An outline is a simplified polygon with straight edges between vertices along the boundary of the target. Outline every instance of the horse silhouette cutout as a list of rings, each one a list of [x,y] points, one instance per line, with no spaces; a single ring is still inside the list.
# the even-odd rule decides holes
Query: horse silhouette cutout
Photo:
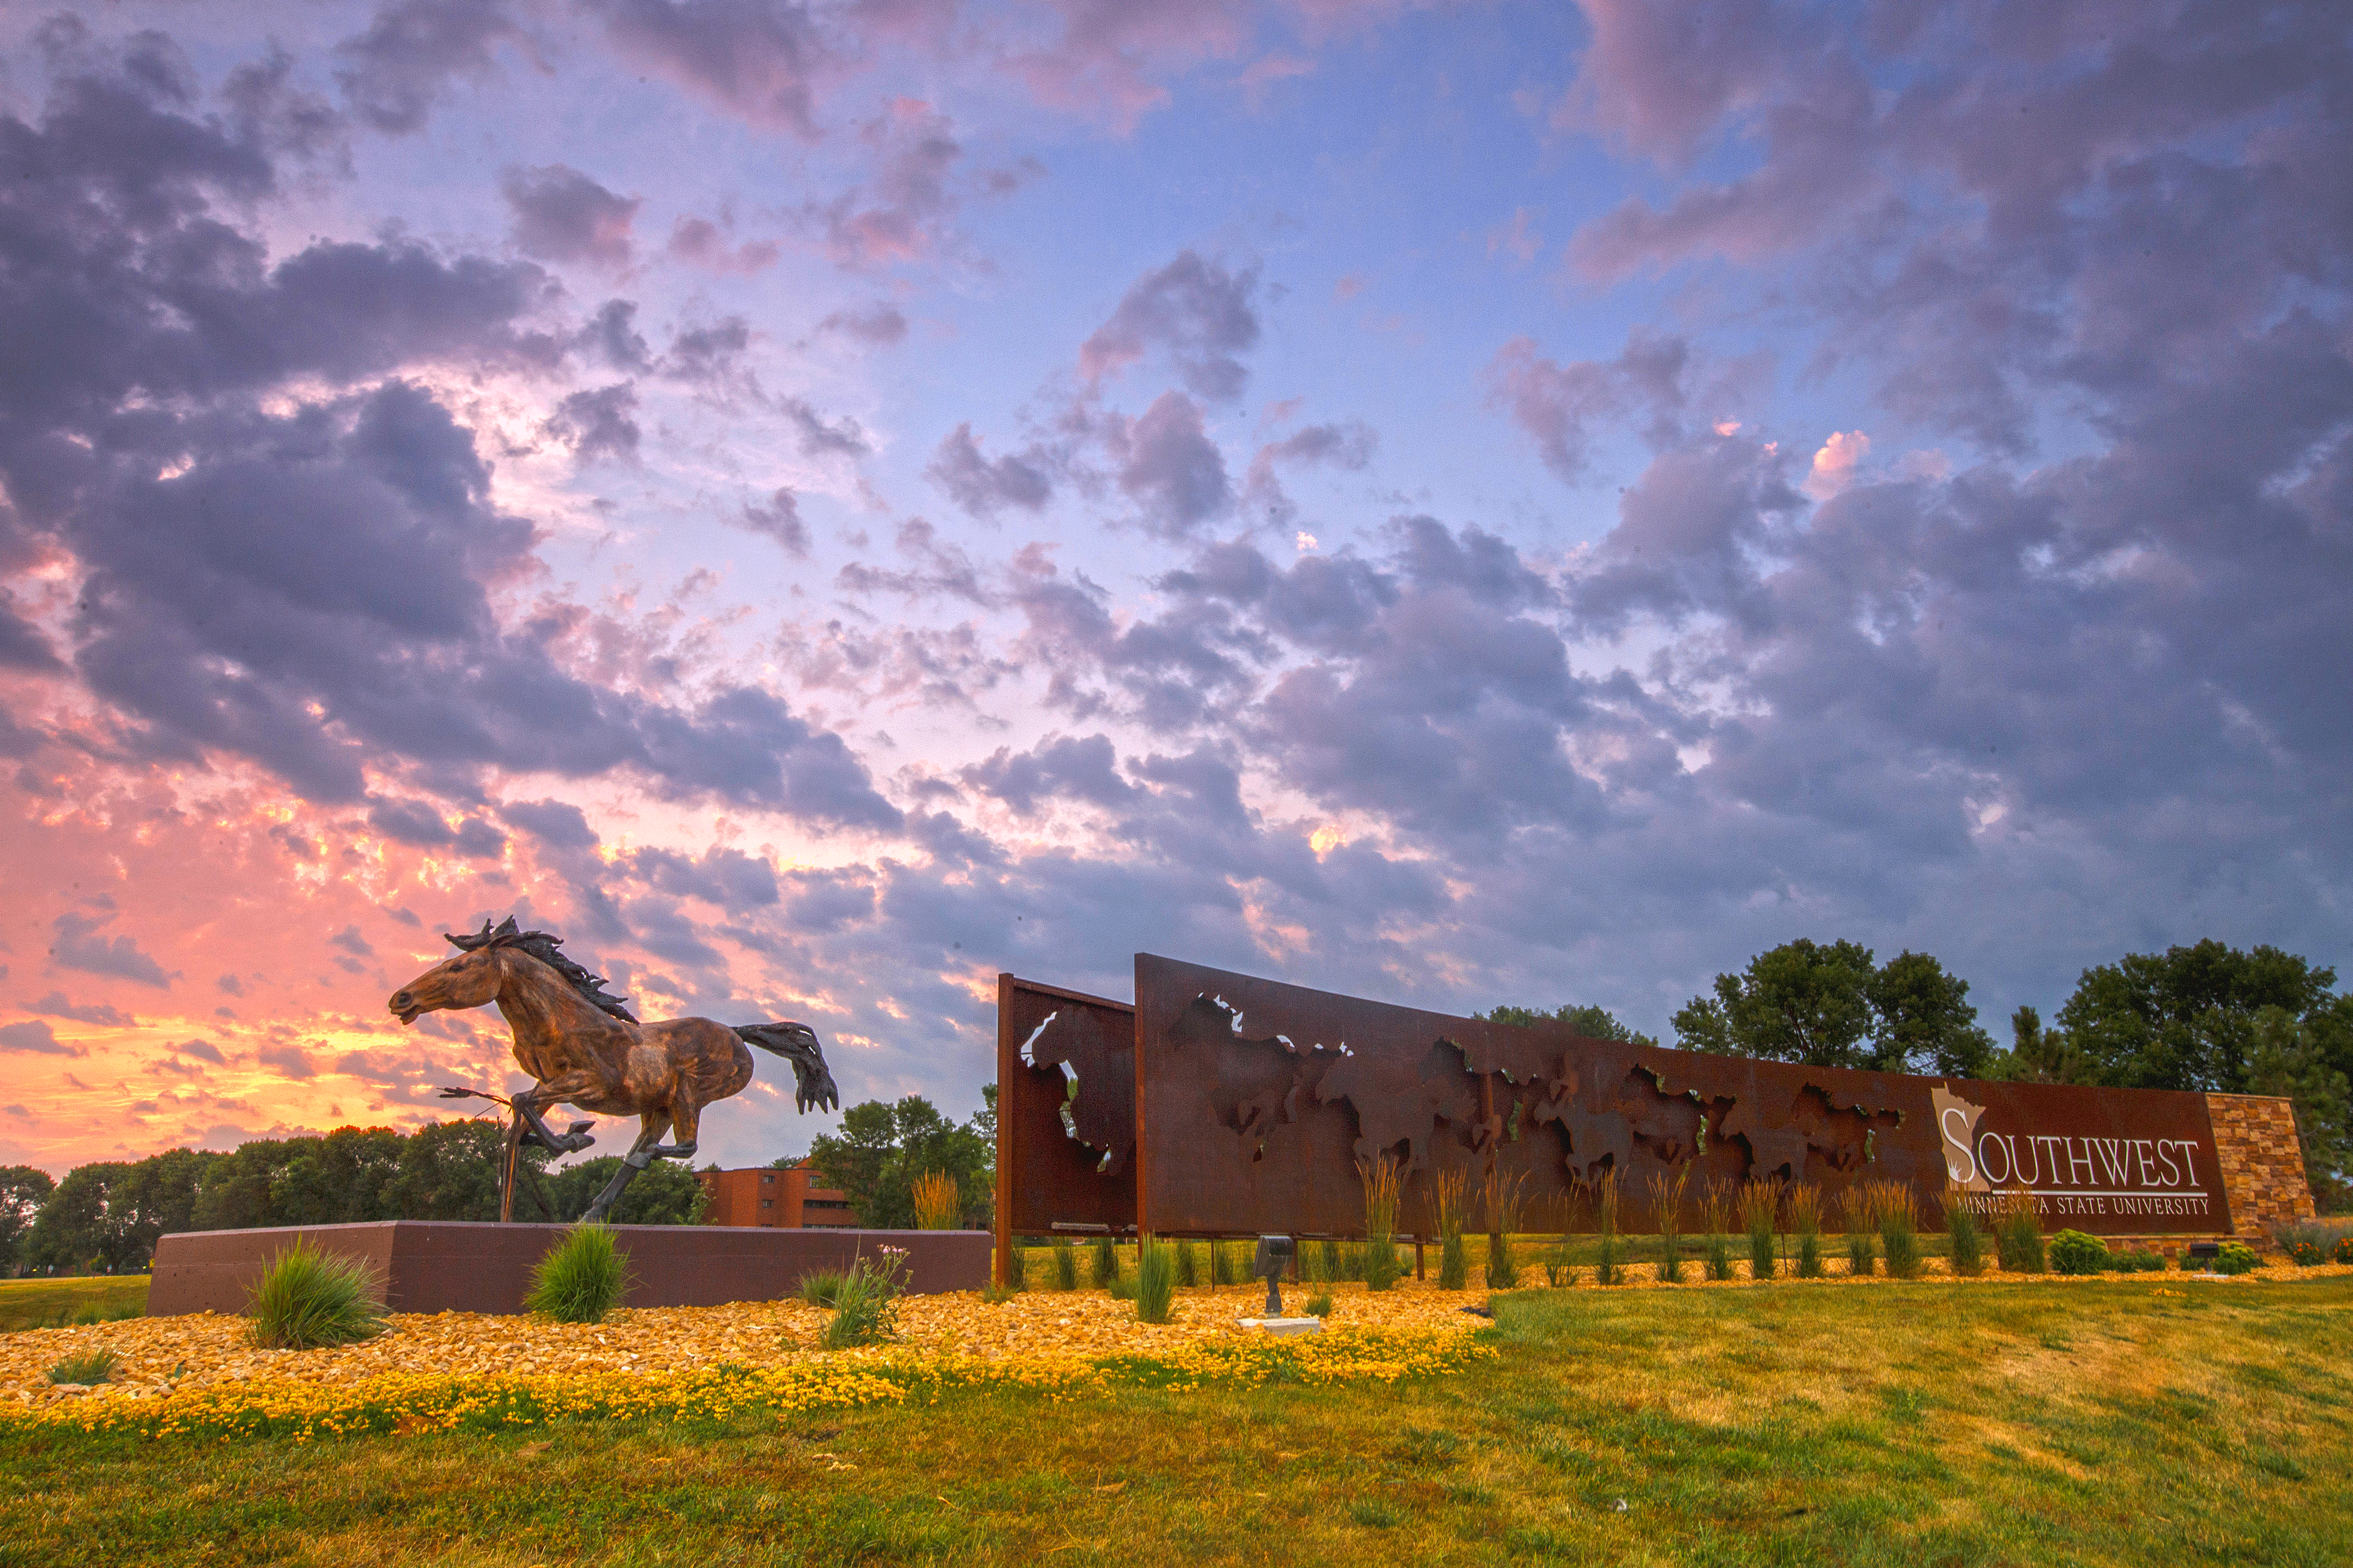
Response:
[[[603,1221],[631,1180],[658,1158],[687,1159],[695,1152],[702,1109],[741,1091],[753,1077],[752,1045],[792,1062],[797,1110],[839,1108],[839,1096],[816,1034],[803,1024],[788,1021],[738,1026],[695,1016],[643,1024],[596,976],[561,952],[561,938],[545,931],[522,931],[512,915],[494,930],[486,919],[481,932],[444,937],[460,951],[392,994],[387,1007],[406,1026],[427,1011],[467,1008],[495,1003],[512,1030],[513,1058],[535,1086],[514,1096],[510,1141],[533,1141],[561,1155],[591,1146],[590,1121],[577,1121],[563,1135],[553,1132],[542,1118],[559,1103],[602,1115],[639,1117],[641,1131],[620,1169],[584,1215],[585,1221]]]

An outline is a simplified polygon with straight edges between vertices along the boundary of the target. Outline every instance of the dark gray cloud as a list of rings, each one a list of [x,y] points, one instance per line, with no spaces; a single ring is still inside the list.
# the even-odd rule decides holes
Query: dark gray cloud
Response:
[[[766,503],[747,503],[740,510],[739,524],[771,540],[796,560],[806,560],[809,552],[809,532],[799,514],[797,498],[789,489],[780,488],[774,491]]]
[[[977,789],[1006,803],[1020,816],[1035,816],[1042,800],[1059,796],[1113,808],[1130,804],[1137,791],[1116,773],[1114,747],[1107,736],[1098,733],[1082,738],[1056,737],[1019,754],[1002,747],[987,759],[961,770],[960,776]]]
[[[58,967],[123,979],[166,990],[177,974],[167,972],[128,934],[100,935],[100,930],[112,917],[94,920],[69,911],[56,918],[48,957]]]
[[[128,1028],[137,1026],[135,1017],[111,1005],[76,1005],[66,998],[61,992],[54,991],[37,1001],[24,1005],[24,1011],[48,1016],[65,1017],[75,1021],[105,1026]]]
[[[0,1053],[15,1053],[79,1057],[88,1055],[87,1048],[58,1041],[48,1025],[35,1019],[0,1026]]]
[[[1053,487],[1043,454],[1034,447],[1025,454],[1005,454],[992,460],[984,457],[968,423],[963,423],[942,440],[925,473],[965,510],[977,517],[990,517],[1007,506],[1037,512],[1051,499]]]
[[[176,1048],[180,1054],[200,1059],[216,1065],[225,1065],[225,1058],[216,1046],[199,1038],[193,1038],[180,1044]]]
[[[1166,537],[1176,538],[1231,509],[1233,495],[1221,451],[1206,435],[1201,406],[1181,393],[1164,393],[1142,416],[1123,427],[1117,440],[1119,486],[1137,505],[1147,531]]]
[[[546,425],[547,433],[570,447],[581,465],[606,459],[634,465],[638,459],[641,430],[632,416],[638,404],[634,383],[624,382],[566,395]]]
[[[877,347],[892,346],[905,338],[909,325],[903,313],[895,306],[880,301],[850,310],[831,312],[818,322],[817,331],[840,335]]]
[[[501,177],[501,191],[512,212],[513,242],[523,254],[538,259],[558,262],[582,261],[616,268],[628,266],[632,254],[631,228],[643,199],[619,196],[578,170],[561,164],[509,169]]]
[[[527,833],[548,847],[560,850],[594,847],[600,838],[578,806],[552,799],[533,802],[507,802],[500,810],[508,824]]]
[[[585,7],[604,20],[610,41],[619,53],[724,111],[757,127],[787,131],[814,142],[819,133],[814,119],[815,85],[832,62],[832,55],[809,8],[790,0],[584,0]]]
[[[0,120],[12,176],[0,184],[0,314],[16,322],[0,385],[0,469],[19,531],[83,566],[71,669],[112,711],[111,746],[125,758],[185,763],[210,753],[251,758],[315,801],[365,799],[367,758],[405,759],[452,779],[490,764],[583,776],[628,769],[670,797],[716,791],[845,823],[896,819],[839,741],[807,729],[774,697],[723,686],[679,708],[642,683],[625,690],[583,681],[557,663],[553,647],[569,614],[510,629],[491,612],[489,586],[534,569],[533,525],[496,510],[473,434],[399,370],[448,363],[481,368],[554,366],[578,333],[543,330],[554,287],[534,267],[438,253],[411,242],[314,244],[277,263],[216,204],[257,202],[276,188],[269,155],[227,124],[185,111],[185,84],[123,58],[58,76],[38,123]],[[558,415],[587,456],[627,454],[628,410],[607,387]],[[610,354],[641,354],[627,310],[607,306],[596,334]],[[861,447],[861,437],[802,407],[805,441],[830,450]],[[498,854],[501,836],[479,818],[440,840],[478,858]],[[326,389],[275,398],[289,377]]]
[[[1240,357],[1256,345],[1261,329],[1253,300],[1260,273],[1255,266],[1236,273],[1187,249],[1166,265],[1145,275],[1131,287],[1111,317],[1082,343],[1078,364],[1089,384],[1098,384],[1156,351],[1165,354],[1187,387],[1204,399],[1229,400],[1241,395],[1248,373]]]
[[[502,0],[395,0],[377,12],[367,29],[339,45],[336,53],[349,64],[337,74],[355,114],[375,130],[394,135],[420,131],[434,102],[444,95],[452,79],[485,79],[493,75],[496,46],[522,37]]]

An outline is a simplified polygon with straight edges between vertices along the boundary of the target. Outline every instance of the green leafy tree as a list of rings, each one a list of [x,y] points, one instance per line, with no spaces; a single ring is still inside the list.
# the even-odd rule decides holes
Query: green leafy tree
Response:
[[[40,1208],[55,1190],[58,1183],[45,1171],[27,1165],[0,1167],[0,1277],[19,1272],[24,1264],[24,1244]]]
[[[2335,1005],[2335,972],[2266,944],[2243,952],[2211,939],[2156,954],[2128,954],[2117,963],[2085,970],[2056,1019],[2072,1062],[2071,1080],[2116,1086],[2242,1092],[2247,1089],[2258,1015],[2267,1007],[2279,1007],[2300,1020],[2328,1013]],[[2338,1071],[2353,1070],[2353,1061],[2332,1060]]]
[[[157,1238],[165,1232],[189,1229],[198,1186],[206,1167],[221,1156],[183,1148],[136,1162],[102,1162],[74,1168],[43,1204],[25,1240],[26,1261],[37,1269],[59,1273],[90,1269],[131,1273],[147,1266]]]
[[[1873,1019],[1869,992],[1876,974],[1871,951],[1845,940],[1824,945],[1800,938],[1754,957],[1743,973],[1719,973],[1712,995],[1696,996],[1671,1020],[1684,1048],[1795,1062],[1820,1067],[1869,1067],[1875,1054],[1865,1047]]]
[[[1905,951],[1876,970],[1865,990],[1872,1015],[1873,1067],[1884,1071],[1928,1071],[1960,1078],[1983,1078],[1996,1052],[1990,1036],[1976,1023],[1977,1009],[1968,1002],[1968,984],[1947,971],[1934,956]]]
[[[499,1216],[504,1128],[499,1121],[470,1119],[431,1124],[410,1135],[403,1150],[398,1176],[391,1189],[392,1215],[408,1219],[496,1220]],[[538,1169],[544,1168],[545,1150],[526,1149],[522,1156]]]
[[[1603,1007],[1596,1005],[1563,1005],[1550,1011],[1504,1005],[1472,1016],[1484,1021],[1525,1027],[1546,1022],[1562,1024],[1576,1033],[1595,1039],[1626,1042],[1651,1047],[1659,1045],[1655,1037],[1634,1030]]]
[[[2353,1082],[2337,1064],[2347,1053],[2338,1030],[2353,1031],[2353,1011],[2341,997],[2330,1007],[2315,1009],[2312,1016],[2300,1020],[2283,1007],[2268,1007],[2256,1014],[2248,1077],[2250,1092],[2288,1097],[2293,1102],[2308,1184],[2321,1211],[2335,1214],[2353,1206]]]
[[[987,1226],[993,1207],[995,1085],[985,1089],[985,1110],[968,1124],[952,1123],[922,1096],[909,1096],[892,1104],[870,1100],[845,1110],[840,1134],[820,1134],[813,1140],[809,1162],[827,1184],[845,1193],[860,1225],[882,1228],[912,1228],[915,1223],[912,1190],[916,1176],[941,1172],[957,1180],[965,1226]]]
[[[1989,1071],[1997,1057],[1989,1036],[1978,1026],[1967,984],[1930,955],[1905,951],[1879,966],[1871,949],[1845,940],[1824,944],[1800,938],[1754,957],[1744,973],[1718,974],[1711,995],[1696,996],[1672,1019],[1683,1048],[1829,1067],[1889,1071],[1928,1071],[1977,1078]]]

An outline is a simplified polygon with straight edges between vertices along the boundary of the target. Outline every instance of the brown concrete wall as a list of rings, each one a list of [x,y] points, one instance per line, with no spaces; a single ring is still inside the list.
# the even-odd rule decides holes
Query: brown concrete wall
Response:
[[[2267,1239],[2274,1226],[2315,1217],[2316,1206],[2308,1186],[2291,1101],[2285,1098],[2208,1094],[2207,1099],[2235,1236]]]
[[[172,1234],[160,1238],[154,1257],[147,1311],[153,1316],[245,1310],[252,1287],[271,1258],[301,1237],[335,1254],[359,1258],[383,1281],[385,1303],[393,1311],[521,1313],[532,1268],[569,1227],[555,1225],[390,1221],[364,1224]],[[812,1268],[840,1268],[888,1244],[908,1252],[902,1277],[911,1294],[981,1289],[989,1281],[990,1237],[984,1232],[627,1226],[614,1227],[633,1278],[625,1306],[711,1305],[789,1297]]]

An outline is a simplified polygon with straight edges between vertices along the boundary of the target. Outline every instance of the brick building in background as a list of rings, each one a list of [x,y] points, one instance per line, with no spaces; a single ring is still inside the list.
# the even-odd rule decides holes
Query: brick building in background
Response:
[[[789,1168],[763,1167],[696,1173],[710,1199],[707,1225],[781,1227],[854,1227],[857,1223],[845,1193],[812,1185],[815,1174],[805,1163]]]

